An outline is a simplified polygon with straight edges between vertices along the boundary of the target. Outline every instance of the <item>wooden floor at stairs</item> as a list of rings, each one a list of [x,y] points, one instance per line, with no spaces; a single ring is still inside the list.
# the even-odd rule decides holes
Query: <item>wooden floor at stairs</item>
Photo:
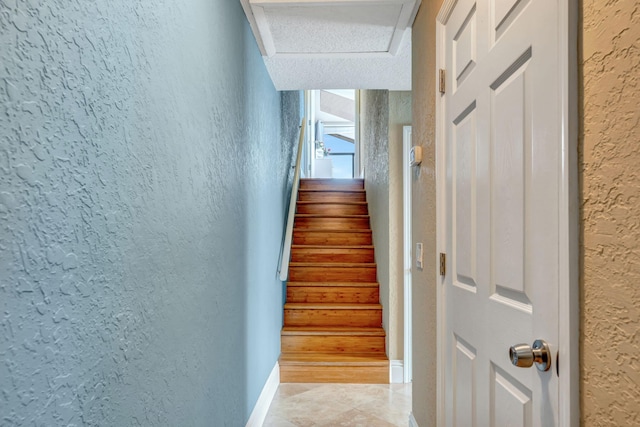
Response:
[[[284,307],[284,322],[280,363],[281,382],[382,383],[389,383],[389,363],[385,349],[385,332],[382,326],[382,307],[379,302],[379,287],[363,180],[303,179],[300,184],[295,220],[287,289],[287,301]]]

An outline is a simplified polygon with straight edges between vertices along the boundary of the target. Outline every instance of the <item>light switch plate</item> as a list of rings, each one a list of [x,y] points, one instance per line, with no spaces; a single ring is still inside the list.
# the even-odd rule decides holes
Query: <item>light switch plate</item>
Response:
[[[415,250],[416,258],[416,267],[422,269],[423,267],[423,244],[421,243],[416,243],[416,252]]]
[[[422,160],[422,147],[420,146],[413,146],[410,150],[410,165],[412,166],[416,166],[421,164]]]

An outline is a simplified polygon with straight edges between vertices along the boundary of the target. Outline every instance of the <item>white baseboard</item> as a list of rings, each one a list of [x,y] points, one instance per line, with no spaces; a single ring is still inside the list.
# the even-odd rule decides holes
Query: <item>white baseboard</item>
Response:
[[[404,373],[403,360],[390,360],[390,383],[404,383]]]
[[[411,412],[409,416],[409,427],[419,427],[417,422],[414,417],[413,413]]]
[[[263,424],[268,411],[274,396],[280,383],[279,365],[277,361],[265,384],[248,421],[247,422],[246,427],[261,427]]]

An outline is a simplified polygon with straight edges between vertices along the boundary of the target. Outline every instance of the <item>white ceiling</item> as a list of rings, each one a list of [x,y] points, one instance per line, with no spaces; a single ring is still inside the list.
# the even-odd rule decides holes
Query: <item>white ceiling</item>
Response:
[[[411,35],[409,31],[421,0],[241,0],[244,9],[272,80],[277,90],[326,89],[374,89],[411,90]]]

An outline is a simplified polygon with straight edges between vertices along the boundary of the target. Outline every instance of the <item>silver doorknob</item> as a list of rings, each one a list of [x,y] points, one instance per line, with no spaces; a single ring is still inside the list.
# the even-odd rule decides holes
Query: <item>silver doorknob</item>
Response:
[[[509,352],[509,357],[513,365],[519,367],[530,367],[535,363],[538,370],[543,371],[547,371],[551,365],[551,354],[549,346],[544,340],[535,340],[532,347],[526,344],[520,344],[510,347]]]

